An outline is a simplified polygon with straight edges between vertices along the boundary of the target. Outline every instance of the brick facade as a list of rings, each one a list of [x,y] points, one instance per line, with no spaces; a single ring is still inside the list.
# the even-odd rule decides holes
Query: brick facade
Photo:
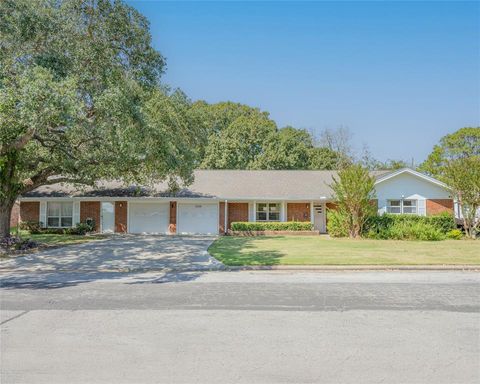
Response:
[[[20,203],[16,201],[11,211],[10,222],[10,227],[15,227],[19,224],[20,218]]]
[[[169,217],[170,215],[169,224],[169,232],[172,233],[176,233],[177,221],[177,202],[170,202],[170,208]]]
[[[454,212],[454,204],[453,199],[427,199],[426,202],[426,211],[427,215],[433,215],[438,214],[443,212],[447,212],[453,214]]]
[[[80,221],[83,222],[88,218],[94,219],[95,225],[95,231],[99,231],[100,227],[100,218],[101,206],[100,202],[96,201],[81,201],[80,204]]]
[[[287,203],[287,221],[297,221],[306,222],[310,221],[310,203]]]
[[[21,202],[20,205],[20,220],[26,222],[24,221],[28,221],[39,222],[40,218],[40,203],[38,202]]]
[[[231,223],[234,222],[244,221],[248,221],[249,216],[248,213],[248,203],[228,203],[227,229],[231,229]]]
[[[116,201],[115,204],[115,232],[120,233],[127,233],[128,229],[127,216],[127,209],[128,205],[127,201]]]

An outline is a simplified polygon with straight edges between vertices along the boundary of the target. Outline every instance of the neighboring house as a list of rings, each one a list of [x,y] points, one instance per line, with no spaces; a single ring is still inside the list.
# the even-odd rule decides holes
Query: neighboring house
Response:
[[[153,188],[127,187],[118,182],[101,182],[97,188],[79,188],[66,184],[58,184],[40,187],[20,198],[20,220],[41,222],[43,226],[56,228],[69,227],[91,218],[96,224],[96,230],[102,232],[205,234],[224,234],[234,221],[311,221],[317,231],[326,232],[326,209],[336,207],[329,184],[337,173],[333,171],[281,171],[215,170],[197,170],[193,184],[175,193],[169,192],[166,183],[156,184]],[[376,171],[371,173],[376,179],[375,186],[379,213],[431,215],[446,211],[453,212],[453,201],[445,184],[435,179],[409,169],[402,169],[397,171]]]

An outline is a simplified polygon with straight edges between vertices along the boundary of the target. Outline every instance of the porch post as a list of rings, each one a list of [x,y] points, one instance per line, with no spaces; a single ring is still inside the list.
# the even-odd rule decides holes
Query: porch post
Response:
[[[227,234],[228,230],[228,200],[225,200],[224,205],[224,234]]]
[[[311,224],[315,225],[314,224],[314,212],[313,201],[310,201],[310,218]]]

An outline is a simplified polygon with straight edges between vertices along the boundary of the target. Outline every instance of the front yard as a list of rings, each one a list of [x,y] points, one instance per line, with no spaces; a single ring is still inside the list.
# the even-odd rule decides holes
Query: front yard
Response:
[[[82,235],[62,234],[46,233],[32,234],[25,230],[20,230],[18,234],[22,240],[30,239],[40,244],[47,245],[66,245],[82,243],[102,239],[106,237],[102,235]],[[16,236],[17,234],[15,229],[11,231],[12,236]]]
[[[466,240],[424,241],[372,240],[331,239],[323,236],[289,236],[267,237],[242,237],[224,236],[215,241],[209,249],[210,254],[227,265],[233,266],[248,265],[427,265],[480,264],[480,241]]]

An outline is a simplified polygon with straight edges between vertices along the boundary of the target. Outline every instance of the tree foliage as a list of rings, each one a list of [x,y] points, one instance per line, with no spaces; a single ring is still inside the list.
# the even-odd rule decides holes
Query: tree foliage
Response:
[[[468,237],[475,239],[480,227],[480,218],[477,217],[477,213],[480,208],[480,156],[471,156],[467,157],[450,160],[443,166],[443,178],[452,191],[454,197],[458,203],[462,214],[464,226]]]
[[[272,134],[266,142],[262,153],[253,165],[254,169],[306,169],[311,168],[311,161],[314,149],[312,137],[307,131],[290,127],[285,127]]]
[[[421,171],[425,172],[445,182],[451,189],[453,196],[457,202],[462,213],[464,226],[469,237],[475,238],[480,222],[476,215],[480,205],[480,127],[466,127],[460,129],[453,133],[442,137],[439,144],[434,146],[433,150],[424,163],[419,167]]]
[[[149,180],[181,177],[188,180],[193,166],[194,154],[192,150],[195,135],[189,127],[188,100],[178,93],[170,94],[160,89],[160,78],[165,66],[164,58],[152,48],[148,21],[132,7],[127,6],[120,1],[98,0],[87,1],[77,0],[5,0],[0,3],[0,141],[0,233],[7,234],[11,207],[17,196],[43,185],[63,181],[78,183],[91,183],[100,178],[123,178],[144,182]]]
[[[429,174],[440,179],[443,179],[445,168],[450,161],[458,159],[463,159],[475,156],[480,156],[480,127],[466,127],[458,130],[441,138],[439,144],[434,146],[433,150],[425,161],[419,166],[419,170]]]
[[[342,221],[342,226],[348,229],[348,234],[352,239],[361,236],[364,226],[371,215],[375,214],[376,209],[372,202],[375,198],[375,192],[374,188],[375,180],[369,173],[368,169],[359,164],[353,164],[339,171],[338,178],[334,176],[331,185],[338,208],[337,219]]]
[[[223,102],[215,104],[209,104],[203,101],[194,102],[191,109],[191,119],[203,134],[203,138],[197,150],[199,166],[206,169],[335,169],[346,162],[346,156],[327,147],[319,147],[315,145],[314,139],[308,131],[289,126],[279,129],[267,112],[241,104],[229,102]]]

